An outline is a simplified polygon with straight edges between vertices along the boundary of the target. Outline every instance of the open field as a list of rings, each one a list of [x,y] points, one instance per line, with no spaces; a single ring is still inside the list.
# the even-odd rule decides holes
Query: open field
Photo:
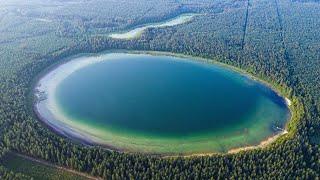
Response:
[[[53,179],[51,180],[57,179],[74,180],[97,179],[97,178],[90,177],[89,175],[79,173],[75,171],[53,165],[47,162],[26,156],[19,154],[10,152],[3,157],[1,161],[5,166],[7,168],[17,173],[22,173],[31,177],[37,180],[37,179],[42,180],[49,179],[47,180]]]
[[[98,179],[82,173],[68,169],[62,167],[56,166],[45,161],[33,158],[19,154],[10,152],[3,157],[1,161],[5,166],[7,168],[17,173],[21,173],[33,178],[36,180],[53,179],[79,180],[92,179]]]

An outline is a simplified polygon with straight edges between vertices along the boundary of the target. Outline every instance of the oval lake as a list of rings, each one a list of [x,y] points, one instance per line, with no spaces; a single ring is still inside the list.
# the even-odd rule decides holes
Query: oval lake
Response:
[[[107,53],[95,56],[89,55],[80,56],[56,67],[41,78],[36,89],[37,101],[35,106],[40,118],[57,131],[72,138],[106,146],[110,148],[124,151],[163,154],[182,154],[224,152],[234,148],[258,144],[265,139],[278,133],[285,125],[290,116],[290,112],[283,98],[267,86],[245,75],[220,65],[203,63],[187,57],[125,53]]]

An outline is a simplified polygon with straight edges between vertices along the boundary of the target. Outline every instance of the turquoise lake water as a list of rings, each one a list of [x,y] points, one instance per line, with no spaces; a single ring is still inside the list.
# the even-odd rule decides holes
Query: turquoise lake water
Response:
[[[82,128],[90,127],[90,131],[97,129],[100,133],[89,132],[100,138],[102,142],[115,147],[138,151],[144,148],[151,152],[176,152],[183,153],[184,147],[187,152],[204,152],[224,150],[245,145],[256,144],[276,132],[278,127],[283,127],[290,114],[283,98],[279,96],[272,90],[259,82],[255,81],[244,75],[221,66],[193,61],[187,58],[181,58],[169,56],[157,56],[142,54],[136,54],[114,53],[109,56],[107,60],[87,65],[75,71],[66,77],[57,85],[54,96],[56,103],[64,116],[68,118],[71,123],[80,123]],[[113,140],[120,141],[115,143],[112,139],[114,134]],[[201,141],[201,145],[196,144]]]

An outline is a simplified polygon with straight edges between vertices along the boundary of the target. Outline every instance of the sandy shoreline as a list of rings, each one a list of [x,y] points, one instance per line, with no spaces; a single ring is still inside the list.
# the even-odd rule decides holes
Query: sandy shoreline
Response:
[[[291,106],[292,104],[292,102],[289,98],[285,97],[285,99],[287,106]]]
[[[211,156],[225,154],[235,154],[244,151],[252,150],[266,147],[267,146],[276,141],[279,137],[284,135],[288,133],[288,132],[286,129],[275,135],[269,137],[262,141],[257,145],[247,146],[237,148],[233,148],[229,150],[225,153],[214,152],[208,153],[199,153],[183,155],[174,155],[162,156],[165,158],[171,158],[180,157],[189,158],[196,157]]]
[[[272,143],[279,137],[288,133],[288,131],[287,130],[283,130],[283,131],[273,136],[269,137],[265,140],[261,142],[260,143],[259,145],[251,146],[242,147],[238,148],[231,149],[227,152],[230,154],[239,153],[237,152],[243,151],[255,149],[266,147],[268,145]]]
[[[85,66],[107,60],[108,52],[107,54],[94,56],[84,57],[78,57],[67,62],[70,63],[75,63],[63,69],[62,68],[63,73],[61,73],[61,64],[59,67],[59,74],[56,67],[40,79],[35,88],[37,99],[35,106],[35,110],[39,118],[60,134],[69,137],[74,138],[80,141],[84,141],[85,143],[92,144],[101,145],[111,150],[126,152],[126,149],[118,149],[112,146],[108,146],[104,143],[102,139],[90,133],[81,131],[67,123],[68,119],[67,119],[61,115],[60,117],[53,117],[53,114],[49,115],[52,118],[46,118],[49,117],[42,112],[49,113],[39,107],[47,101],[54,102],[48,105],[50,110],[56,114],[60,114],[53,96],[55,89],[58,85],[66,77],[72,73]],[[284,131],[267,139],[263,141],[258,145],[254,146],[242,147],[228,150],[228,153],[236,153],[240,151],[263,147],[275,141],[278,137],[287,133],[288,132],[284,130]],[[185,157],[196,156],[204,156],[216,154],[222,154],[220,153],[196,153],[189,155],[180,155]],[[290,106],[291,105],[291,101],[286,98],[287,105]],[[56,119],[59,119],[60,122],[57,123]]]
[[[41,77],[36,86],[34,91],[35,93],[35,98],[34,111],[39,118],[51,128],[56,132],[64,136],[81,141],[86,142],[84,143],[92,145],[94,144],[107,146],[103,142],[103,140],[90,132],[95,130],[92,129],[84,130],[81,126],[75,123],[71,122],[68,118],[64,116],[55,99],[55,95],[56,87],[67,77],[74,72],[84,67],[110,59],[108,58],[109,54],[104,55],[100,55],[87,57],[88,56],[81,57],[77,57],[52,69],[48,73]],[[107,145],[112,149],[118,150],[117,148],[112,146]]]

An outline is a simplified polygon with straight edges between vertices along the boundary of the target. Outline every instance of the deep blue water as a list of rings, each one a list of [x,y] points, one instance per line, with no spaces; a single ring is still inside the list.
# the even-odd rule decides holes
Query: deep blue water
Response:
[[[243,75],[223,67],[167,56],[160,56],[120,54],[121,58],[108,60],[84,67],[67,77],[58,87],[56,93],[57,102],[66,114],[82,122],[96,126],[114,129],[118,131],[138,133],[160,136],[167,136],[182,137],[188,135],[212,132],[221,133],[231,130],[235,127],[250,123],[255,123],[256,113],[263,110],[267,120],[274,123],[283,124],[288,110],[282,98],[265,86]]]

